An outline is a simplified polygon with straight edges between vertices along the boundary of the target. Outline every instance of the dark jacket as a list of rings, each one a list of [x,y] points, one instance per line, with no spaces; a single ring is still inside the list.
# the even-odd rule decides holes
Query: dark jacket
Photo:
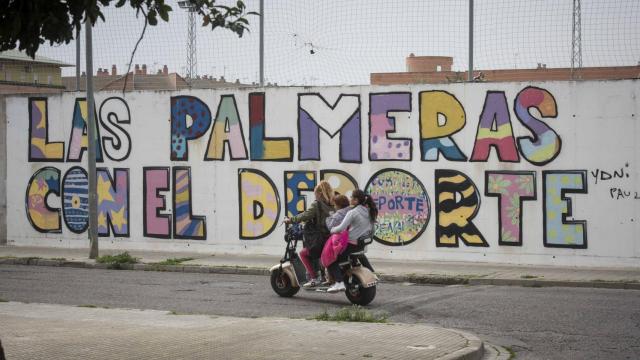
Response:
[[[311,258],[319,258],[321,254],[324,245],[330,234],[329,230],[326,225],[326,219],[334,209],[332,206],[321,201],[315,200],[307,210],[291,218],[292,223],[305,222],[303,246],[309,249]]]

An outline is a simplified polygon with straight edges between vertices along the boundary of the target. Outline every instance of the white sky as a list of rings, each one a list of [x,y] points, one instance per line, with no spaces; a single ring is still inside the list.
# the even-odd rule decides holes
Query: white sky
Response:
[[[468,0],[324,0],[265,0],[265,76],[267,81],[285,85],[319,85],[368,84],[370,72],[393,72],[405,70],[405,57],[410,54],[454,56],[454,70],[466,70],[468,61]],[[569,67],[571,58],[572,14],[572,0],[475,0],[474,21],[474,69],[533,68],[539,63],[546,63],[548,67]],[[640,63],[640,0],[601,1],[597,0],[582,0],[582,44],[583,66],[635,65]],[[251,16],[251,31],[240,39],[226,30],[212,32],[198,23],[197,44],[198,74],[206,74],[247,83],[259,80],[259,17]],[[187,41],[187,13],[178,8],[174,0],[168,0],[173,9],[169,23],[160,22],[156,27],[149,27],[134,59],[134,64],[146,63],[152,72],[167,64],[171,72],[185,73]],[[116,9],[112,7],[105,10],[106,22],[100,22],[94,29],[94,69],[109,68],[116,63],[120,74],[124,72],[143,25],[130,8]],[[75,64],[75,46],[73,42],[68,45],[52,48],[44,45],[37,54]],[[249,0],[245,2],[251,10],[258,10],[259,0]],[[66,68],[64,75],[75,75],[75,68]],[[84,72],[84,52],[81,61]]]

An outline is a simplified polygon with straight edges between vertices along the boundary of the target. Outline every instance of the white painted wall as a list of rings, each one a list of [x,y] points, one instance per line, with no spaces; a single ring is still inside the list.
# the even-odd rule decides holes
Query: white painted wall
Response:
[[[123,126],[132,138],[132,150],[128,159],[121,162],[106,161],[98,167],[130,168],[130,238],[101,238],[101,248],[218,252],[241,254],[280,254],[283,250],[283,227],[279,227],[267,237],[256,240],[239,240],[237,173],[239,168],[257,169],[266,173],[277,187],[284,214],[284,171],[338,169],[350,173],[363,188],[373,173],[385,168],[399,168],[414,174],[425,186],[431,202],[431,217],[424,233],[409,245],[392,247],[374,243],[369,249],[370,256],[375,258],[496,262],[588,266],[640,266],[640,146],[637,140],[640,136],[640,81],[607,81],[473,84],[307,88],[266,88],[266,132],[268,137],[292,137],[294,142],[294,162],[202,161],[211,132],[189,144],[189,161],[170,161],[170,96],[191,95],[203,100],[215,115],[221,95],[234,94],[237,103],[248,151],[249,138],[248,90],[205,90],[173,92],[127,92],[125,99],[131,111],[131,125]],[[558,115],[556,119],[543,119],[562,137],[562,150],[556,159],[542,167],[531,164],[521,157],[520,163],[500,163],[493,150],[488,162],[452,162],[441,158],[436,162],[421,161],[419,139],[419,91],[444,90],[454,95],[463,104],[466,114],[466,127],[452,137],[469,158],[473,149],[479,118],[488,90],[505,91],[515,136],[530,136],[530,132],[516,119],[513,104],[516,94],[528,85],[547,89],[557,101]],[[78,163],[28,162],[29,130],[28,97],[10,97],[6,102],[7,138],[7,244],[29,246],[87,247],[86,234],[74,234],[62,224],[62,234],[43,234],[35,230],[28,221],[25,208],[25,191],[34,172],[45,166],[55,166],[63,173]],[[191,166],[192,214],[207,216],[207,241],[144,238],[142,225],[143,209],[143,166]],[[319,93],[331,104],[342,94],[360,94],[363,164],[340,163],[338,159],[338,136],[333,139],[321,134],[321,161],[298,161],[297,107],[299,93]],[[463,172],[475,182],[482,199],[478,215],[473,221],[489,243],[489,247],[470,247],[463,244],[456,248],[435,247],[435,225],[434,169],[454,169]],[[587,249],[550,248],[543,245],[543,207],[542,170],[587,170],[588,193],[571,195],[573,218],[587,221],[588,239]],[[395,91],[412,92],[412,111],[410,116],[397,113],[395,137],[407,137],[413,140],[413,160],[409,162],[390,161],[374,162],[368,160],[369,140],[369,94]],[[537,200],[523,202],[523,246],[499,246],[498,198],[484,196],[486,170],[524,170],[536,172]],[[64,141],[66,155],[71,129],[75,94],[48,97],[49,141]],[[592,172],[598,169],[611,172],[625,168],[627,178],[596,181]],[[610,188],[621,188],[632,193],[628,199],[612,199]],[[104,99],[121,93],[96,93],[96,104],[100,105]],[[47,201],[51,208],[61,208],[60,199],[51,195]],[[166,201],[170,207],[171,197],[169,192]]]

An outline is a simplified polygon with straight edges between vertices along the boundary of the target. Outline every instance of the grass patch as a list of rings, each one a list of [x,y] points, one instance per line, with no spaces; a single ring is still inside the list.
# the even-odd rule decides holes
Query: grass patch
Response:
[[[538,276],[532,275],[522,275],[521,278],[524,279],[532,279],[539,278]]]
[[[509,356],[508,360],[511,360],[516,358],[516,354],[514,350],[510,347],[503,347],[509,352]]]
[[[1,298],[0,299],[0,303],[6,302],[10,302],[8,300]]]
[[[63,257],[59,257],[57,258],[51,258],[50,260],[62,261],[66,261],[67,259]]]
[[[132,256],[127,252],[125,252],[115,255],[107,255],[98,257],[96,260],[97,263],[108,264],[108,269],[122,269],[122,265],[129,264],[133,264],[138,263],[139,259]]]
[[[172,258],[159,262],[152,264],[154,265],[178,265],[182,263],[183,262],[194,260],[194,258]]]
[[[351,322],[385,323],[387,322],[388,314],[374,314],[358,305],[352,305],[354,306],[340,309],[334,314],[329,314],[327,310],[313,317],[312,319],[320,321],[328,321]]]
[[[0,256],[0,259],[14,259],[17,257],[13,256]]]

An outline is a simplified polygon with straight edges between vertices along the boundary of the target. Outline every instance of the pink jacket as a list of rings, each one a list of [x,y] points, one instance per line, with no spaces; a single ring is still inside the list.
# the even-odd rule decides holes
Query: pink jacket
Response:
[[[338,257],[346,248],[348,244],[349,238],[349,233],[347,228],[344,231],[331,235],[325,244],[320,259],[323,266],[327,267],[334,262],[335,262]]]

